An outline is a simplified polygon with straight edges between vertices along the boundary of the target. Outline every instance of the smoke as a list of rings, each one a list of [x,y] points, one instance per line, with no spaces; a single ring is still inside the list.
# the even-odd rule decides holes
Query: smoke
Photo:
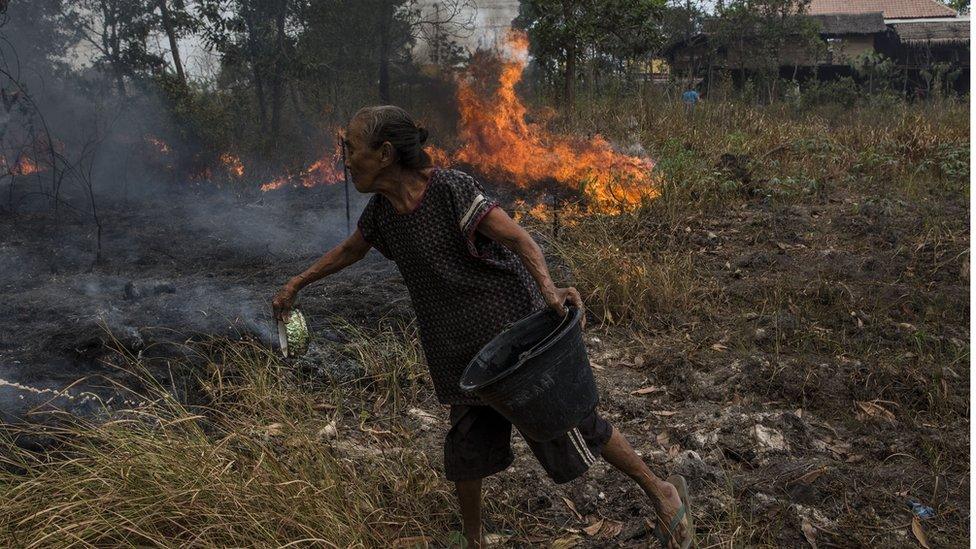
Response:
[[[12,3],[9,16],[18,22],[0,27],[6,43],[1,46],[4,60],[19,59],[18,70],[0,78],[4,93],[21,92],[9,111],[0,109],[1,152],[9,167],[18,154],[30,154],[44,169],[29,176],[12,177],[0,168],[0,315],[0,420],[9,421],[42,403],[74,413],[87,414],[114,396],[110,389],[78,381],[106,371],[102,361],[116,343],[134,353],[156,351],[196,336],[249,337],[271,347],[277,343],[270,306],[272,296],[285,282],[347,236],[367,199],[350,188],[349,221],[343,184],[259,193],[263,178],[246,173],[241,177],[190,180],[187,174],[194,170],[194,144],[181,142],[162,95],[128,80],[126,98],[118,98],[114,82],[93,67],[79,70],[77,64],[51,62],[47,51],[35,47],[31,39],[50,35],[53,30]],[[171,156],[152,156],[145,136],[155,136],[173,146]],[[244,158],[244,166],[260,166],[260,160]],[[51,148],[58,157],[51,166]]]

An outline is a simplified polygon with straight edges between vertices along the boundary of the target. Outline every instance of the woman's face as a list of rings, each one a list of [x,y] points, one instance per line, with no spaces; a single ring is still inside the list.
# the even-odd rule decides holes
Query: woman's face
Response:
[[[358,119],[353,119],[349,125],[344,141],[346,149],[346,162],[356,190],[364,193],[375,192],[375,184],[378,177],[384,170],[392,164],[392,147],[386,143],[374,149],[366,140],[364,134],[364,124]]]

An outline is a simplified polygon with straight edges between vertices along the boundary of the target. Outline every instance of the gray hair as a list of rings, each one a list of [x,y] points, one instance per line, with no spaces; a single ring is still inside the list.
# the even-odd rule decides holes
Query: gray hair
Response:
[[[367,142],[374,148],[378,147],[385,142],[389,142],[396,152],[396,162],[402,167],[410,169],[421,169],[431,166],[432,162],[423,147],[428,137],[428,131],[424,128],[418,126],[412,116],[403,109],[393,105],[364,106],[354,115],[353,119],[362,119],[364,123],[364,135]]]

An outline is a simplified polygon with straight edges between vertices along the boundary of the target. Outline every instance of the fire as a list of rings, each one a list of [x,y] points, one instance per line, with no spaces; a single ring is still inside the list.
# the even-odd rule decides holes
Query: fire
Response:
[[[342,147],[341,140],[337,139],[333,150],[330,156],[325,155],[297,174],[287,174],[262,185],[260,189],[264,191],[276,190],[288,184],[309,188],[321,184],[334,184],[344,179],[344,174],[341,166],[342,160]]]
[[[172,151],[168,144],[154,136],[150,134],[144,135],[144,140],[151,145],[161,154],[165,155],[169,155]]]
[[[219,160],[223,165],[228,173],[235,178],[240,178],[244,176],[245,170],[240,158],[230,153],[225,152],[219,156]]]
[[[651,174],[653,163],[647,159],[616,153],[608,141],[599,135],[586,139],[554,134],[540,125],[526,121],[527,110],[513,89],[521,79],[527,62],[528,40],[524,33],[512,31],[508,38],[509,55],[503,61],[497,89],[493,94],[479,94],[475,88],[478,83],[473,70],[458,82],[457,96],[460,109],[459,133],[463,146],[453,155],[456,160],[473,165],[487,175],[512,178],[519,187],[550,179],[571,188],[580,188],[589,199],[602,207],[632,207],[659,194]]]
[[[433,165],[436,166],[445,168],[450,166],[451,162],[450,156],[445,150],[435,146],[429,146],[424,149],[430,157]]]
[[[650,159],[618,153],[601,135],[585,138],[554,134],[541,123],[526,121],[527,109],[514,91],[527,64],[528,40],[526,33],[511,31],[507,39],[508,52],[501,61],[501,71],[491,93],[479,91],[487,87],[484,67],[476,61],[458,82],[457,98],[460,110],[459,135],[462,146],[452,154],[435,146],[426,147],[434,165],[446,167],[455,162],[469,164],[488,176],[507,179],[522,187],[552,181],[568,189],[581,191],[590,207],[607,210],[632,208],[659,195],[656,177],[652,175],[654,164]],[[342,179],[340,139],[330,159],[324,156],[297,175],[287,174],[261,186],[262,191],[274,190],[289,184],[309,187],[322,183],[334,183]],[[526,214],[537,219],[552,219],[540,203]],[[577,209],[570,208],[555,215],[562,219],[573,216]]]
[[[33,174],[44,170],[38,164],[25,154],[21,154],[12,168],[10,168],[9,173],[16,176],[24,176]]]

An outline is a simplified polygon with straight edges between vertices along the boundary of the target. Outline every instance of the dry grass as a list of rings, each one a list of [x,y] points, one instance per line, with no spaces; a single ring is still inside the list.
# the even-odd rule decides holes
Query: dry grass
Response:
[[[566,282],[574,285],[580,290],[589,313],[607,327],[622,325],[649,328],[664,321],[674,320],[675,316],[691,310],[699,304],[702,292],[696,276],[692,254],[664,250],[647,239],[647,231],[642,222],[642,212],[614,216],[592,215],[578,218],[561,232],[557,238],[548,238],[546,248],[557,255],[571,276]]]
[[[625,146],[641,145],[655,162],[664,182],[662,200],[673,217],[707,207],[720,207],[730,198],[740,194],[761,193],[778,199],[805,200],[807,195],[840,186],[871,186],[876,192],[914,199],[924,195],[946,191],[967,192],[969,169],[969,105],[963,100],[946,100],[917,104],[898,102],[879,104],[868,102],[855,108],[838,110],[833,104],[805,110],[782,103],[758,108],[740,101],[722,99],[720,94],[699,104],[693,113],[686,113],[677,100],[651,90],[641,95],[583,102],[572,120],[562,121],[565,130],[589,134],[598,132]],[[733,169],[721,159],[726,154],[737,157]],[[747,182],[740,176],[748,172]]]
[[[738,395],[791,402],[852,433],[852,442],[878,446],[863,464],[836,464],[837,484],[888,488],[892,477],[872,476],[889,448],[913,455],[911,482],[936,486],[947,499],[946,480],[969,470],[962,454],[969,444],[953,437],[968,420],[968,342],[957,336],[968,323],[968,308],[954,301],[968,260],[969,229],[945,211],[946,197],[968,194],[968,108],[959,103],[802,110],[780,105],[763,107],[707,100],[690,116],[661,97],[584,104],[571,130],[602,133],[621,143],[640,143],[655,160],[664,180],[661,198],[635,212],[619,215],[580,215],[564,220],[558,237],[546,237],[545,247],[566,269],[560,278],[577,286],[613,348],[654,348],[707,377],[735,358],[765,360],[732,388]],[[147,376],[149,404],[101,423],[69,422],[51,433],[55,450],[40,454],[17,447],[9,437],[0,442],[0,538],[20,547],[144,545],[388,547],[405,538],[445,546],[456,523],[454,495],[426,457],[435,451],[403,423],[404,412],[431,399],[415,326],[392,325],[368,331],[345,326],[353,341],[345,349],[365,369],[365,377],[344,384],[311,383],[257,344],[216,342],[197,348],[206,365],[198,384],[203,406],[183,405]],[[777,546],[782,532],[797,527],[750,511],[748,468],[732,462],[721,464],[728,482],[701,486],[699,530],[712,546]],[[552,515],[526,516],[524,499],[533,491],[493,492],[490,483],[486,516],[514,532],[553,534]],[[889,402],[898,427],[876,430],[854,415],[853,400]],[[870,493],[871,525],[884,532],[905,513],[903,501]],[[662,405],[690,415],[700,405],[678,384]],[[857,539],[874,539],[859,529],[866,519],[859,506],[836,518]],[[734,261],[757,250],[776,261],[738,268]],[[653,365],[641,373],[666,386],[674,372]],[[950,515],[943,523],[943,541],[966,535]],[[822,488],[827,504],[846,488]],[[779,248],[788,232],[800,243]],[[794,225],[802,205],[805,229]],[[737,212],[755,225],[736,225]]]
[[[172,547],[319,545],[331,547],[387,547],[397,539],[420,535],[447,535],[454,505],[445,485],[411,436],[395,436],[386,446],[361,443],[356,423],[374,420],[383,413],[381,402],[405,404],[409,392],[397,387],[406,372],[418,372],[418,348],[414,332],[396,333],[391,327],[354,344],[371,374],[361,382],[363,394],[372,394],[374,415],[362,410],[349,423],[344,403],[352,395],[350,387],[318,391],[304,390],[289,369],[269,351],[254,344],[215,342],[199,350],[209,358],[202,387],[209,406],[190,408],[177,403],[162,386],[155,385],[145,397],[150,402],[141,408],[118,413],[102,424],[66,419],[65,426],[49,431],[55,450],[40,454],[21,449],[7,436],[0,442],[3,467],[0,477],[0,537],[15,546],[29,547],[146,545]]]

